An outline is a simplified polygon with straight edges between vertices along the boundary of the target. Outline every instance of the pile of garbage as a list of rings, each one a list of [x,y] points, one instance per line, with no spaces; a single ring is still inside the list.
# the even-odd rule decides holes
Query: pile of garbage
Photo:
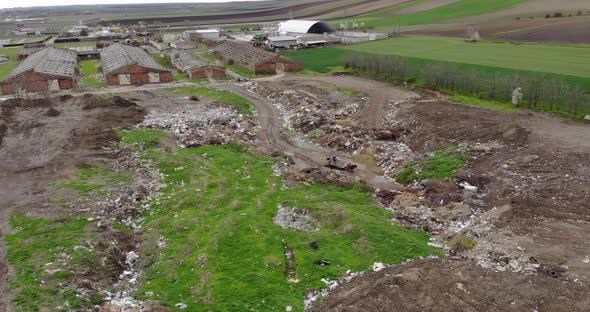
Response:
[[[215,145],[226,144],[232,142],[245,144],[254,142],[256,134],[255,129],[256,123],[252,117],[240,114],[235,106],[227,105],[213,102],[196,105],[187,105],[178,107],[176,111],[154,110],[149,113],[139,127],[156,128],[168,131],[176,135],[178,139],[178,142],[181,147],[196,147],[210,144]]]

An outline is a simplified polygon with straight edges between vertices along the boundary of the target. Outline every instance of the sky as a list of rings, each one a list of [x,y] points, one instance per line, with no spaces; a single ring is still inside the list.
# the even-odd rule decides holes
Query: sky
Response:
[[[226,2],[239,1],[237,0],[61,0],[57,1],[53,0],[20,0],[16,1],[4,0],[0,0],[0,9],[6,8],[40,6],[55,6],[56,4],[61,6],[68,5],[82,5],[105,4],[119,4],[142,3],[203,3]],[[261,1],[259,0],[238,0],[241,1]]]

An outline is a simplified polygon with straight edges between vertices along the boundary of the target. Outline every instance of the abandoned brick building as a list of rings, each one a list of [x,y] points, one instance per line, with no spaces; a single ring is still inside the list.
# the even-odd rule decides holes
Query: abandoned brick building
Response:
[[[171,61],[175,66],[179,70],[186,74],[191,79],[211,78],[222,79],[226,77],[226,72],[225,68],[210,63],[204,60],[194,57],[189,51],[173,50],[169,54]]]
[[[138,85],[151,83],[168,82],[172,81],[172,75],[170,71],[162,66],[150,55],[144,50],[140,48],[117,43],[105,48],[100,54],[102,68],[106,84],[110,86],[117,85]]]
[[[251,44],[247,43],[240,43],[233,41],[225,41],[212,47],[211,52],[215,55],[231,65],[235,64],[235,65],[247,68],[256,74],[274,74],[278,69],[286,72],[299,71],[303,69],[303,64],[289,59],[268,51],[255,47]]]
[[[49,47],[32,54],[22,61],[5,79],[0,82],[0,87],[3,94],[12,94],[20,92],[32,92],[55,91],[74,88],[76,79],[77,52],[68,50]]]

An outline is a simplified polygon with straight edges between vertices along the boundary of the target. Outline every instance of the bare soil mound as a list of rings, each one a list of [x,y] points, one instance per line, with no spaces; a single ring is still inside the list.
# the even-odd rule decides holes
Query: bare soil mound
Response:
[[[316,311],[499,311],[586,311],[590,303],[587,289],[572,281],[564,281],[550,277],[545,274],[529,275],[505,272],[499,273],[481,268],[471,262],[457,259],[431,259],[417,261],[401,266],[386,269],[382,271],[357,278],[337,290],[317,307]]]

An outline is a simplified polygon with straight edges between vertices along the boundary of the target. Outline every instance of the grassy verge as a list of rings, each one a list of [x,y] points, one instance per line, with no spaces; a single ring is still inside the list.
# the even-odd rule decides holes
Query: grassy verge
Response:
[[[205,87],[182,87],[174,90],[174,94],[186,96],[200,96],[226,104],[233,105],[239,107],[241,113],[251,115],[252,111],[253,104],[248,100],[230,91],[224,90],[219,90],[211,88]]]
[[[499,101],[487,100],[468,95],[460,94],[456,94],[451,96],[450,100],[455,102],[462,103],[467,105],[481,107],[486,108],[492,110],[508,112],[514,112],[521,111],[523,108],[515,106],[512,103]]]
[[[446,180],[453,176],[455,171],[463,166],[470,158],[467,156],[463,155],[455,148],[449,148],[448,150],[435,152],[434,154],[424,159],[409,163],[404,165],[403,169],[395,177],[396,181],[403,184],[409,184],[415,182],[429,179],[442,180]]]
[[[0,55],[5,55],[11,60],[7,63],[3,64],[0,65],[0,80],[3,80],[17,65],[18,64],[16,56],[21,49],[21,47],[17,47],[13,48],[0,48]]]
[[[58,190],[65,189],[78,191],[79,195],[85,196],[91,193],[91,192],[103,189],[106,185],[115,185],[121,183],[127,183],[131,181],[130,173],[120,172],[113,172],[107,169],[104,165],[98,164],[86,164],[81,168],[75,168],[73,174],[73,178],[71,179],[54,184],[54,188]]]
[[[91,269],[95,272],[100,272],[105,266],[92,250],[88,248],[88,241],[92,241],[98,236],[96,222],[90,222],[83,218],[71,218],[62,221],[58,221],[36,218],[29,218],[21,214],[16,214],[9,219],[9,226],[15,230],[15,234],[6,234],[4,238],[7,248],[7,259],[16,272],[16,277],[10,281],[10,289],[14,294],[13,303],[18,311],[61,311],[81,309],[91,309],[93,304],[100,303],[102,298],[97,296],[88,301],[79,297],[76,289],[61,286],[76,274],[81,275],[92,275],[96,273],[82,271]]]
[[[106,87],[106,85],[101,79],[96,76],[98,73],[98,68],[100,64],[100,60],[81,60],[80,64],[82,75],[81,86],[84,87],[96,89]]]
[[[152,148],[144,151],[143,156],[151,161],[164,174],[166,187],[144,224],[144,241],[140,248],[143,259],[141,265],[145,271],[136,296],[157,301],[172,308],[179,302],[186,304],[189,311],[280,311],[291,305],[294,311],[303,311],[302,299],[307,289],[325,287],[322,278],[337,279],[348,270],[357,271],[368,269],[373,262],[399,263],[405,259],[441,253],[427,245],[428,237],[425,232],[405,230],[390,222],[391,214],[377,206],[369,194],[363,192],[360,186],[347,189],[326,185],[301,185],[283,189],[281,177],[273,175],[271,159],[252,154],[235,145],[223,146],[206,146],[195,149],[183,149],[177,152],[168,152]],[[284,229],[273,223],[279,205],[292,208],[297,207],[308,211],[313,231],[305,232],[292,229]],[[287,247],[293,251],[294,262],[287,266],[284,251]],[[285,271],[289,272],[299,282],[289,282]],[[166,247],[161,249],[156,245],[157,240],[166,242]],[[132,130],[122,134],[125,141],[127,135],[137,137]],[[312,242],[317,242],[318,248],[312,247]],[[325,259],[330,265],[320,265]]]

